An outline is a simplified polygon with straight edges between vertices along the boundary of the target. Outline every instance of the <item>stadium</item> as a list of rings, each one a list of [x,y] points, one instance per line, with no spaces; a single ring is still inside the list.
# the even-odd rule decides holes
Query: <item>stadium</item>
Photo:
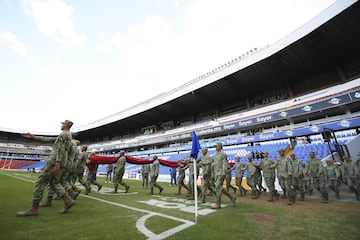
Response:
[[[293,152],[305,165],[312,150],[324,162],[329,159],[342,163],[347,156],[356,162],[359,158],[360,134],[360,27],[360,5],[358,1],[336,1],[334,4],[297,30],[272,45],[249,51],[198,77],[181,86],[124,110],[82,126],[72,129],[76,134],[75,138],[92,153],[101,156],[118,156],[119,151],[125,151],[127,156],[143,159],[151,159],[155,154],[162,160],[173,162],[188,158],[192,149],[192,133],[195,131],[202,147],[208,147],[210,156],[215,153],[215,144],[221,143],[229,161],[234,163],[237,156],[245,164],[250,153],[258,160],[262,152],[268,152],[270,158],[277,159],[279,149],[285,149],[288,157]],[[133,194],[126,196],[123,192],[117,196],[107,194],[114,186],[109,183],[104,185],[103,192],[92,192],[88,195],[81,195],[70,213],[57,218],[57,209],[42,209],[36,219],[15,219],[15,212],[29,205],[33,184],[46,163],[45,158],[51,154],[51,144],[22,137],[22,132],[0,129],[0,180],[6,183],[1,189],[2,194],[9,192],[8,201],[2,196],[3,211],[0,238],[5,239],[107,239],[114,238],[137,239],[220,239],[225,237],[229,239],[270,239],[274,238],[287,239],[357,239],[360,233],[357,224],[359,220],[360,207],[353,194],[349,193],[346,185],[342,185],[343,197],[339,200],[329,191],[330,204],[322,205],[317,195],[302,203],[298,202],[291,208],[281,201],[273,205],[267,203],[264,196],[254,201],[238,197],[236,207],[232,208],[225,199],[223,210],[210,209],[212,202],[199,205],[199,222],[194,221],[194,201],[186,200],[185,196],[173,197],[178,187],[170,186],[169,166],[160,166],[159,184],[166,187],[162,195],[147,196],[147,191],[141,188],[140,165],[127,163],[124,178],[130,185]],[[98,181],[104,182],[107,164],[98,166]],[[24,190],[9,190],[11,186],[23,186]],[[92,236],[85,233],[96,228],[97,232]],[[198,185],[202,184],[203,179],[200,171]],[[73,229],[75,225],[84,230]],[[277,182],[276,189],[282,191]],[[239,227],[233,227],[238,221]]]

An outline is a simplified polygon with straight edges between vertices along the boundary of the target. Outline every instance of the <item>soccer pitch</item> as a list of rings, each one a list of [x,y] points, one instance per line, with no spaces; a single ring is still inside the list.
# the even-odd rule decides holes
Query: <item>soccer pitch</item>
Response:
[[[271,203],[267,202],[264,193],[259,199],[253,200],[249,196],[237,197],[237,205],[233,208],[227,198],[223,196],[223,208],[218,210],[210,209],[215,197],[208,197],[209,204],[199,204],[199,212],[198,223],[194,224],[194,202],[185,199],[185,189],[182,196],[173,195],[177,192],[177,186],[171,186],[167,183],[159,183],[165,188],[161,195],[148,195],[149,189],[142,189],[141,182],[137,180],[125,180],[131,187],[129,193],[110,194],[113,184],[105,184],[104,178],[99,177],[98,182],[105,185],[99,193],[95,185],[88,196],[80,195],[75,206],[66,214],[59,213],[63,206],[63,201],[53,201],[53,207],[39,209],[39,216],[22,218],[15,217],[16,212],[30,208],[32,200],[32,193],[38,173],[32,173],[0,171],[0,204],[1,208],[0,217],[0,239],[305,239],[358,239],[360,232],[358,225],[360,221],[360,203],[352,200],[340,201],[333,201],[331,195],[329,204],[322,204],[320,199],[315,196],[303,202],[298,201],[292,206],[287,206],[284,199]],[[44,197],[46,200],[46,191]]]

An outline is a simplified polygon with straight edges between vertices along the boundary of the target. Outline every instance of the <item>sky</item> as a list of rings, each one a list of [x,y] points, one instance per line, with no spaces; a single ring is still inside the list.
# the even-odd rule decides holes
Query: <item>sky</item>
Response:
[[[33,132],[54,133],[60,131],[60,122],[68,118],[74,122],[74,128],[90,123],[130,107],[157,95],[177,87],[233,59],[254,48],[260,48],[274,43],[298,28],[332,4],[334,0],[191,0],[14,0],[0,0],[0,77],[1,89],[0,98],[1,106],[0,129],[12,129],[22,132]]]

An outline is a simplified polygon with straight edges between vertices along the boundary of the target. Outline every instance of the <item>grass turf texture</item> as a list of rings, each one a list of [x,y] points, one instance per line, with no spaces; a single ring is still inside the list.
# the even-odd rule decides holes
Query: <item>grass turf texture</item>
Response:
[[[360,202],[338,202],[332,201],[328,204],[322,204],[320,199],[308,199],[303,202],[297,202],[292,206],[287,206],[284,199],[271,203],[266,202],[266,196],[253,200],[248,196],[238,197],[236,207],[228,206],[205,216],[199,216],[199,223],[172,235],[167,239],[308,239],[359,239],[360,233]],[[34,183],[10,177],[14,176],[34,182],[39,174],[33,173],[5,172],[0,171],[0,207],[0,239],[103,239],[146,239],[145,235],[138,231],[135,224],[137,220],[147,214],[141,212],[112,205],[81,196],[77,199],[77,204],[66,214],[59,213],[63,206],[63,201],[53,201],[53,208],[39,208],[39,216],[22,218],[15,217],[16,212],[31,208],[31,200]],[[130,186],[130,192],[139,192],[132,195],[104,195],[96,193],[96,186],[94,186],[90,196],[136,208],[161,213],[183,219],[194,221],[194,215],[177,209],[165,209],[138,202],[158,198],[147,195],[150,190],[142,189],[141,181],[124,179]],[[182,224],[182,223],[158,216],[154,216],[145,222],[145,226],[154,233],[160,233]],[[167,182],[159,184],[165,188],[161,196],[174,198],[178,188],[169,186]],[[223,203],[230,205],[228,199],[223,195]],[[97,181],[102,184],[106,181],[100,176]],[[112,184],[104,184],[104,187],[112,188]],[[214,197],[207,197],[209,201],[214,202]],[[178,197],[184,199],[184,195]],[[46,191],[44,197],[46,200]]]

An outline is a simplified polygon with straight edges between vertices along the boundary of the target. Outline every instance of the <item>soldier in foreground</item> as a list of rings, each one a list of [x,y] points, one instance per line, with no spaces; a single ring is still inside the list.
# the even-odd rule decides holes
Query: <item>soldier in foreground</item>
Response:
[[[187,191],[190,196],[188,185],[187,187],[184,183],[185,175],[185,171],[188,167],[185,160],[183,159],[182,159],[178,161],[179,166],[178,169],[178,177],[179,175],[178,184],[178,193],[177,191],[176,195],[181,195],[181,188],[184,187]]]
[[[242,182],[245,168],[244,164],[241,163],[241,159],[240,156],[237,156],[236,158],[235,171],[235,176],[236,185],[238,186],[239,190],[239,195],[241,196],[245,196],[247,191],[242,185]]]
[[[314,186],[321,194],[322,195],[323,203],[327,203],[328,201],[328,193],[326,187],[326,178],[322,161],[320,159],[316,158],[315,151],[314,153],[313,151],[309,153],[309,158],[306,165],[306,175],[311,177],[313,180]]]
[[[66,163],[67,157],[67,150],[69,150],[71,146],[71,141],[72,137],[70,132],[70,128],[71,128],[73,124],[70,120],[66,120],[61,123],[61,128],[62,132],[58,136],[54,142],[52,151],[49,160],[35,183],[34,191],[33,196],[32,208],[25,211],[15,213],[19,217],[34,216],[38,216],[38,211],[39,205],[42,198],[45,187],[49,184],[53,184],[56,192],[64,202],[64,208],[60,213],[65,213],[76,203],[66,192],[60,181],[61,173],[62,169]],[[33,135],[29,135],[30,137]]]
[[[149,179],[150,168],[150,164],[143,164],[141,168],[142,184],[143,190],[144,188],[148,189]]]
[[[233,206],[235,206],[236,198],[236,196],[231,196],[227,190],[223,188],[223,184],[225,177],[226,172],[228,165],[228,161],[227,156],[222,150],[222,143],[217,143],[215,147],[216,147],[216,153],[212,156],[213,158],[214,169],[216,197],[216,203],[212,208],[217,209],[221,208],[221,196],[223,192],[231,201]]]
[[[212,188],[210,188],[211,170],[211,165],[213,161],[212,157],[208,155],[208,148],[202,148],[202,156],[197,160],[199,160],[199,164],[202,168],[203,177],[204,181],[202,186],[201,197],[201,203],[205,203],[206,201],[206,196],[208,188],[211,192],[212,190]],[[214,192],[213,192],[214,194],[216,193]]]
[[[153,195],[154,193],[153,191],[155,186],[156,187],[159,189],[159,195],[163,190],[163,188],[159,185],[158,185],[156,181],[157,181],[158,175],[159,175],[160,165],[157,155],[154,155],[153,157],[153,161],[151,169],[151,176],[150,187],[150,191],[149,195]]]
[[[125,193],[128,193],[130,187],[123,181],[123,176],[125,172],[125,166],[126,162],[125,153],[124,151],[120,151],[120,157],[115,164],[115,170],[116,168],[114,175],[114,189],[113,193],[117,193],[118,191],[118,186],[119,184],[125,187]]]

